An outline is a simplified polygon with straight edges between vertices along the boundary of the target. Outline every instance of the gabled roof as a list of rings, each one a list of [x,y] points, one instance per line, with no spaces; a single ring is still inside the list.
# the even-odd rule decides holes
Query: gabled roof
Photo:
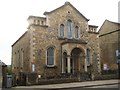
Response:
[[[65,6],[68,5],[72,7],[74,9],[84,18],[88,21],[90,20],[88,19],[75,8],[70,2],[65,2],[65,4],[60,7],[57,8],[49,12],[44,12],[44,16],[45,15],[52,13],[57,10],[60,9]]]
[[[102,28],[105,24],[105,23],[109,22],[110,23],[116,24],[117,27],[118,25],[119,27],[120,23],[111,21],[106,19],[103,23],[99,30],[99,32],[100,32]]]
[[[116,30],[120,29],[120,23],[115,22],[107,20],[105,20],[100,28],[98,32],[99,32],[100,35],[106,34],[111,32],[118,31]]]
[[[19,38],[18,39],[15,43],[13,43],[12,47],[23,37],[27,34],[28,31],[27,31]]]
[[[0,65],[5,66],[6,66],[6,64],[0,60]]]

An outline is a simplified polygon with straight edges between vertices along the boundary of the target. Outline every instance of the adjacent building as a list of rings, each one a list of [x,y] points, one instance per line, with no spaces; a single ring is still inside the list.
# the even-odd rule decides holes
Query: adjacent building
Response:
[[[88,75],[93,79],[100,74],[101,70],[100,66],[99,51],[99,33],[97,32],[97,28],[98,26],[88,24],[89,19],[88,19],[82,14],[69,2],[65,2],[65,4],[58,8],[49,12],[44,13],[45,17],[33,16],[29,16],[27,20],[29,24],[28,29],[12,46],[12,71],[14,74],[16,79],[19,79],[19,81],[24,82],[31,84],[35,79],[35,83],[38,79],[49,79],[68,78],[73,78],[76,80],[85,80],[87,76],[85,75]]]
[[[120,53],[120,38],[119,40],[120,34],[120,23],[114,22],[107,20],[105,20],[99,31],[99,40],[100,44],[99,42],[100,46],[100,54],[101,68],[102,74],[117,74],[118,70],[118,60],[117,56],[119,56],[116,54]]]
[[[6,82],[6,71],[7,65],[3,62],[0,60],[0,88],[4,88],[6,85],[5,80]]]

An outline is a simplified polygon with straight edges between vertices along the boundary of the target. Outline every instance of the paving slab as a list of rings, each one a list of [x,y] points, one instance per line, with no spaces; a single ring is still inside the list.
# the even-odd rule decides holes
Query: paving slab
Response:
[[[84,87],[97,86],[102,85],[106,85],[119,84],[120,82],[119,80],[101,80],[97,81],[92,81],[78,82],[67,83],[57,84],[43,85],[39,85],[27,86],[23,86],[11,87],[14,88],[27,88],[25,89],[29,88],[33,88],[46,89],[57,89],[64,88],[68,88],[81,87],[81,88]]]

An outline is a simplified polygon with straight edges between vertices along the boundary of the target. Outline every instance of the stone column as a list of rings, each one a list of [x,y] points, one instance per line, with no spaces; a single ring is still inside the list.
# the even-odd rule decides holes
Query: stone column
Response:
[[[85,60],[84,65],[84,69],[87,73],[87,58],[86,60],[87,54],[86,53],[87,53],[85,49],[85,56],[83,59]]]
[[[87,63],[86,58],[85,56],[84,68],[87,73]]]
[[[64,58],[62,56],[62,73],[64,73]]]
[[[70,56],[68,56],[67,59],[67,64],[68,68],[67,66],[68,70],[67,68],[69,74],[71,70],[70,63]]]

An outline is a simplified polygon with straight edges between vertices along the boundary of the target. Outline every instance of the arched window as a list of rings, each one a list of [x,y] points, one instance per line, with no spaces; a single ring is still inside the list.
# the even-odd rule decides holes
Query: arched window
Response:
[[[54,49],[55,48],[51,47],[47,49],[47,65],[54,65]]]
[[[72,21],[70,20],[68,20],[67,23],[67,30],[68,38],[71,38],[72,36],[71,25]]]
[[[60,26],[60,37],[64,37],[64,25],[62,23]]]
[[[86,57],[87,65],[90,65],[90,49],[86,49]]]
[[[78,26],[76,26],[75,29],[75,38],[79,38],[78,31]]]

